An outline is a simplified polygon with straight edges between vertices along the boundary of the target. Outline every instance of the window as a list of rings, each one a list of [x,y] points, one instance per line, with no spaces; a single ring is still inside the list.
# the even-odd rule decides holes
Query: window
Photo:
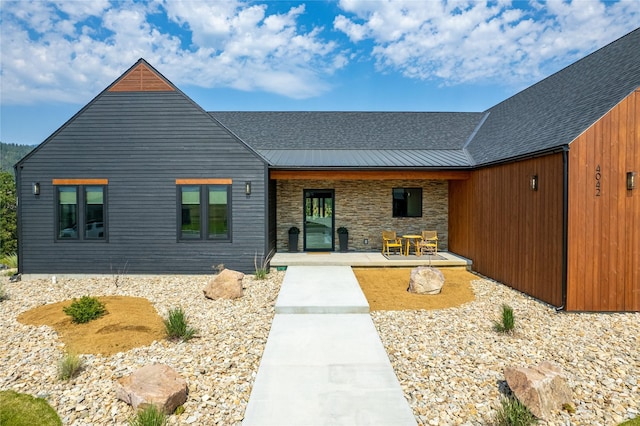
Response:
[[[56,218],[57,226],[56,234],[58,240],[106,240],[105,195],[106,191],[104,186],[93,186],[75,185],[73,186],[56,186],[57,204]]]
[[[393,217],[422,217],[422,188],[393,188],[392,193],[392,203]]]
[[[225,240],[230,239],[230,205],[229,201],[230,191],[230,185],[223,184],[219,185],[179,185],[180,210],[179,239],[186,240],[204,239]]]

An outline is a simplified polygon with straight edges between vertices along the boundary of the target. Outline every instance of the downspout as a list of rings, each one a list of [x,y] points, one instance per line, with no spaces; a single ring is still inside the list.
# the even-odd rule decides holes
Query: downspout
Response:
[[[562,286],[562,305],[556,308],[557,313],[566,309],[567,293],[568,260],[568,204],[569,200],[568,193],[569,188],[568,159],[568,153],[569,147],[565,146],[562,152],[563,162],[563,184],[562,229],[562,270],[561,274]]]

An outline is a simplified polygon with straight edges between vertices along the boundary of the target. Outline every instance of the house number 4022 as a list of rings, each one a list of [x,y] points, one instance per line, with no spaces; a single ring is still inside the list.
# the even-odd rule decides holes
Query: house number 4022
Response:
[[[600,165],[597,165],[595,173],[595,196],[600,196],[601,192],[601,169]]]

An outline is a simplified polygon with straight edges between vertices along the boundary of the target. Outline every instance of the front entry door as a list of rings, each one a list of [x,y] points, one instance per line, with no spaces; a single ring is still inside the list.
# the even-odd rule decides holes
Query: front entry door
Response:
[[[334,251],[334,190],[304,190],[304,251]]]

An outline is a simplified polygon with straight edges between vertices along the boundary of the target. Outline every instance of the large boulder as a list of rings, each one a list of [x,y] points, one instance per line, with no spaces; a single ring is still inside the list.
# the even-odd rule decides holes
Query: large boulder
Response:
[[[420,266],[412,269],[410,276],[410,281],[408,291],[412,293],[433,295],[440,293],[445,281],[444,276],[440,270],[436,268]]]
[[[564,404],[571,404],[571,391],[565,379],[562,371],[559,367],[548,361],[545,361],[538,365],[531,367],[505,367],[504,372],[505,378],[510,388],[520,402],[530,410],[532,414],[541,419],[548,419],[554,411],[560,411]]]
[[[243,296],[243,290],[242,283],[244,276],[244,274],[240,272],[227,269],[224,269],[210,281],[203,290],[205,297],[212,299],[235,299]]]
[[[176,371],[166,365],[160,364],[155,364],[142,367],[131,374],[117,380],[115,385],[117,398],[131,405],[136,409],[140,408],[142,409],[149,405],[154,405],[160,410],[168,414],[173,413],[177,407],[185,403],[187,399],[187,393],[188,391],[186,381],[178,375]]]

